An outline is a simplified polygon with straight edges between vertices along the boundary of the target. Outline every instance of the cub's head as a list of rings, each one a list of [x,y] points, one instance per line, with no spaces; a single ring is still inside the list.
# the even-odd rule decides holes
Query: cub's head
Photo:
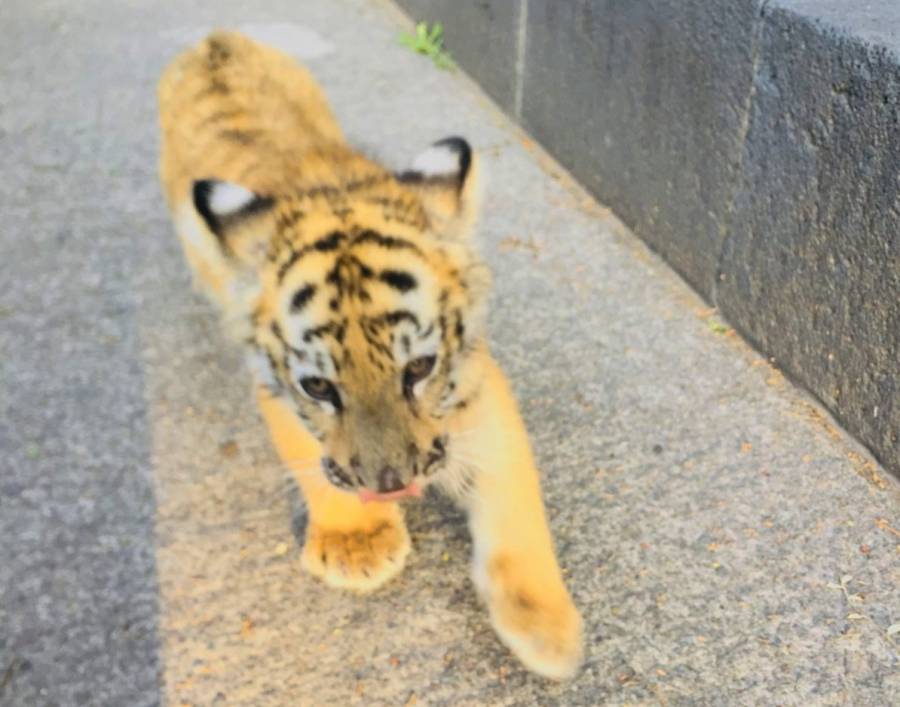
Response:
[[[405,172],[395,176],[355,154],[319,155],[299,166],[308,172],[300,185],[261,195],[234,183],[206,180],[194,184],[194,203],[235,272],[235,282],[246,288],[245,332],[258,381],[285,400],[321,446],[321,469],[333,485],[366,498],[411,493],[439,475],[454,455],[449,423],[477,396],[483,352],[484,307],[490,278],[469,240],[475,207],[475,164],[470,146],[458,137],[435,143]]]

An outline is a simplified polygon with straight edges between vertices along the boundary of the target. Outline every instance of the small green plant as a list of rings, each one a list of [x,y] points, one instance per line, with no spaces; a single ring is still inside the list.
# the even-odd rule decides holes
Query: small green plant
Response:
[[[730,327],[724,324],[714,316],[709,316],[706,321],[709,330],[716,334],[721,334],[719,335],[727,334],[731,331]]]
[[[456,67],[450,54],[443,46],[443,28],[441,23],[434,23],[429,30],[428,22],[421,22],[416,25],[416,34],[402,34],[399,39],[400,43],[418,53],[428,56],[439,69],[452,70]]]

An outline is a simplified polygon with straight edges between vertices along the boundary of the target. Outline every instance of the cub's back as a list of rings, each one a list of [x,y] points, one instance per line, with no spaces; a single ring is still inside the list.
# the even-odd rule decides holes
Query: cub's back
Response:
[[[312,152],[332,160],[340,158],[347,150],[342,133],[323,94],[310,74],[287,55],[233,32],[217,32],[175,59],[165,70],[158,87],[162,140],[161,175],[169,206],[174,207],[186,198],[194,180],[212,177],[236,182],[261,193],[274,191],[293,178],[299,163]]]

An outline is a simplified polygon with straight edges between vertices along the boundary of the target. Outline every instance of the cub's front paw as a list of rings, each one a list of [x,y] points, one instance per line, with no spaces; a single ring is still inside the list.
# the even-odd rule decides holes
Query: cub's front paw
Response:
[[[401,572],[410,549],[410,540],[402,518],[381,519],[368,527],[350,530],[335,530],[311,523],[307,531],[302,557],[302,567],[331,586],[363,592],[371,592]]]
[[[536,577],[533,572],[524,573],[526,560],[515,560],[511,557],[501,555],[495,557],[487,566],[476,573],[482,575],[477,582],[488,605],[493,627],[501,639],[528,669],[544,677],[556,680],[563,680],[574,676],[581,664],[583,653],[581,618],[562,582],[557,579],[556,572],[548,572],[550,579]]]

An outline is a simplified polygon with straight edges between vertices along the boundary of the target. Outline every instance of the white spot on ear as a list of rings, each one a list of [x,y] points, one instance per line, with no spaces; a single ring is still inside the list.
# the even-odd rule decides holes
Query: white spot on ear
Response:
[[[419,155],[412,164],[412,170],[421,173],[424,177],[455,176],[460,172],[460,158],[459,153],[445,145],[434,145]]]
[[[243,209],[257,198],[253,192],[239,185],[227,182],[216,182],[212,188],[209,197],[209,208],[214,214],[222,216],[230,215]]]

